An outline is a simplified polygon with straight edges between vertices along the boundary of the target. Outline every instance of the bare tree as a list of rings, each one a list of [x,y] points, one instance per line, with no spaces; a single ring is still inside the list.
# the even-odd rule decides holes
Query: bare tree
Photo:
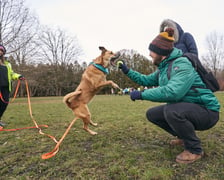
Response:
[[[0,0],[0,43],[4,44],[7,48],[7,52],[10,53],[18,51],[20,48],[26,46],[31,40],[35,34],[39,24],[37,17],[31,14],[28,8],[26,8],[24,4],[24,0]]]
[[[79,59],[79,56],[81,56],[83,52],[80,46],[79,46],[77,38],[75,37],[70,36],[64,31],[59,28],[54,29],[46,26],[44,27],[43,27],[39,37],[39,45],[38,47],[40,51],[39,52],[39,57],[43,62],[52,64],[63,65],[73,63]]]
[[[219,70],[220,71],[223,67],[224,49],[224,37],[223,35],[219,35],[217,32],[213,32],[206,38],[206,42],[208,47],[208,52],[203,57],[202,55],[202,59],[205,63],[206,61],[206,66],[213,72],[216,77]]]
[[[73,65],[78,65],[78,61],[83,52],[78,43],[78,40],[74,37],[70,36],[64,31],[59,28],[50,28],[46,26],[43,26],[40,31],[38,36],[39,38],[37,48],[38,46],[38,57],[39,61],[46,65],[50,65],[46,72],[42,70],[42,75],[44,75],[44,80],[47,81],[47,76],[51,77],[50,81],[50,85],[48,89],[52,94],[57,95],[62,95],[65,88],[69,86],[67,80],[68,78],[66,73]],[[77,81],[79,78],[73,78],[73,73],[69,74],[73,79],[70,81]]]

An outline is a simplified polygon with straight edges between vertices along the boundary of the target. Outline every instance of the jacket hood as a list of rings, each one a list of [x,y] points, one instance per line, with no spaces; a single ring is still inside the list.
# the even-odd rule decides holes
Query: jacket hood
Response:
[[[183,34],[183,30],[179,24],[174,21],[170,19],[165,19],[165,21],[164,19],[160,25],[160,32],[166,31],[164,30],[168,27],[175,29],[174,30],[174,35],[175,41],[174,41],[175,43],[178,42],[179,38]]]

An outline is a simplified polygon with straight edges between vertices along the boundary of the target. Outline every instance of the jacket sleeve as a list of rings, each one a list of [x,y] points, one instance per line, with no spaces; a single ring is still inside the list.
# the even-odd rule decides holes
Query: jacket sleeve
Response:
[[[190,33],[184,33],[184,41],[183,41],[188,51],[188,52],[198,55],[198,51],[196,43],[193,37]]]
[[[14,80],[18,80],[21,75],[22,74],[15,73],[12,68],[10,63],[7,65],[10,67],[10,71],[11,79]]]
[[[12,80],[18,80],[21,75],[17,73],[12,72]]]
[[[131,80],[138,84],[142,86],[152,87],[153,86],[158,86],[159,71],[158,70],[148,75],[145,75],[131,69],[130,69],[127,75]]]
[[[177,102],[181,100],[186,94],[190,89],[195,80],[196,73],[190,62],[187,59],[183,58],[179,58],[183,60],[175,60],[172,65],[172,69],[171,73],[170,80],[167,79],[167,75],[166,74],[168,72],[162,73],[164,74],[161,78],[160,81],[166,82],[168,83],[164,83],[156,88],[150,89],[145,90],[142,94],[142,99],[144,100],[148,100],[156,102]]]

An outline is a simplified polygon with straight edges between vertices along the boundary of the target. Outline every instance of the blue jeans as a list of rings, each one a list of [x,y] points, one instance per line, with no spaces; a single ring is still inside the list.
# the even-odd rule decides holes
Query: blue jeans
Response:
[[[212,111],[201,106],[197,104],[181,102],[181,103],[168,104],[155,107],[149,109],[146,113],[147,119],[158,126],[174,136],[176,136],[184,141],[185,149],[195,154],[200,154],[202,151],[200,139],[196,136],[195,130],[199,130],[201,131],[209,129],[217,123],[219,119],[219,112]]]

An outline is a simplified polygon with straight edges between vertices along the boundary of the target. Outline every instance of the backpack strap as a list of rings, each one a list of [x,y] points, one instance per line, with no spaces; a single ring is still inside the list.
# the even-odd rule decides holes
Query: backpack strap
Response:
[[[173,61],[177,59],[178,58],[175,58],[170,60],[166,63],[170,65],[168,65],[167,73],[168,81],[170,78],[171,71],[172,69],[172,65]],[[158,68],[158,73],[156,75],[157,79],[159,79],[160,70]]]
[[[173,61],[174,61],[179,58],[180,57],[172,59],[166,63],[170,64],[168,66],[167,73],[167,77],[169,81],[170,79],[170,73],[171,75]]]

